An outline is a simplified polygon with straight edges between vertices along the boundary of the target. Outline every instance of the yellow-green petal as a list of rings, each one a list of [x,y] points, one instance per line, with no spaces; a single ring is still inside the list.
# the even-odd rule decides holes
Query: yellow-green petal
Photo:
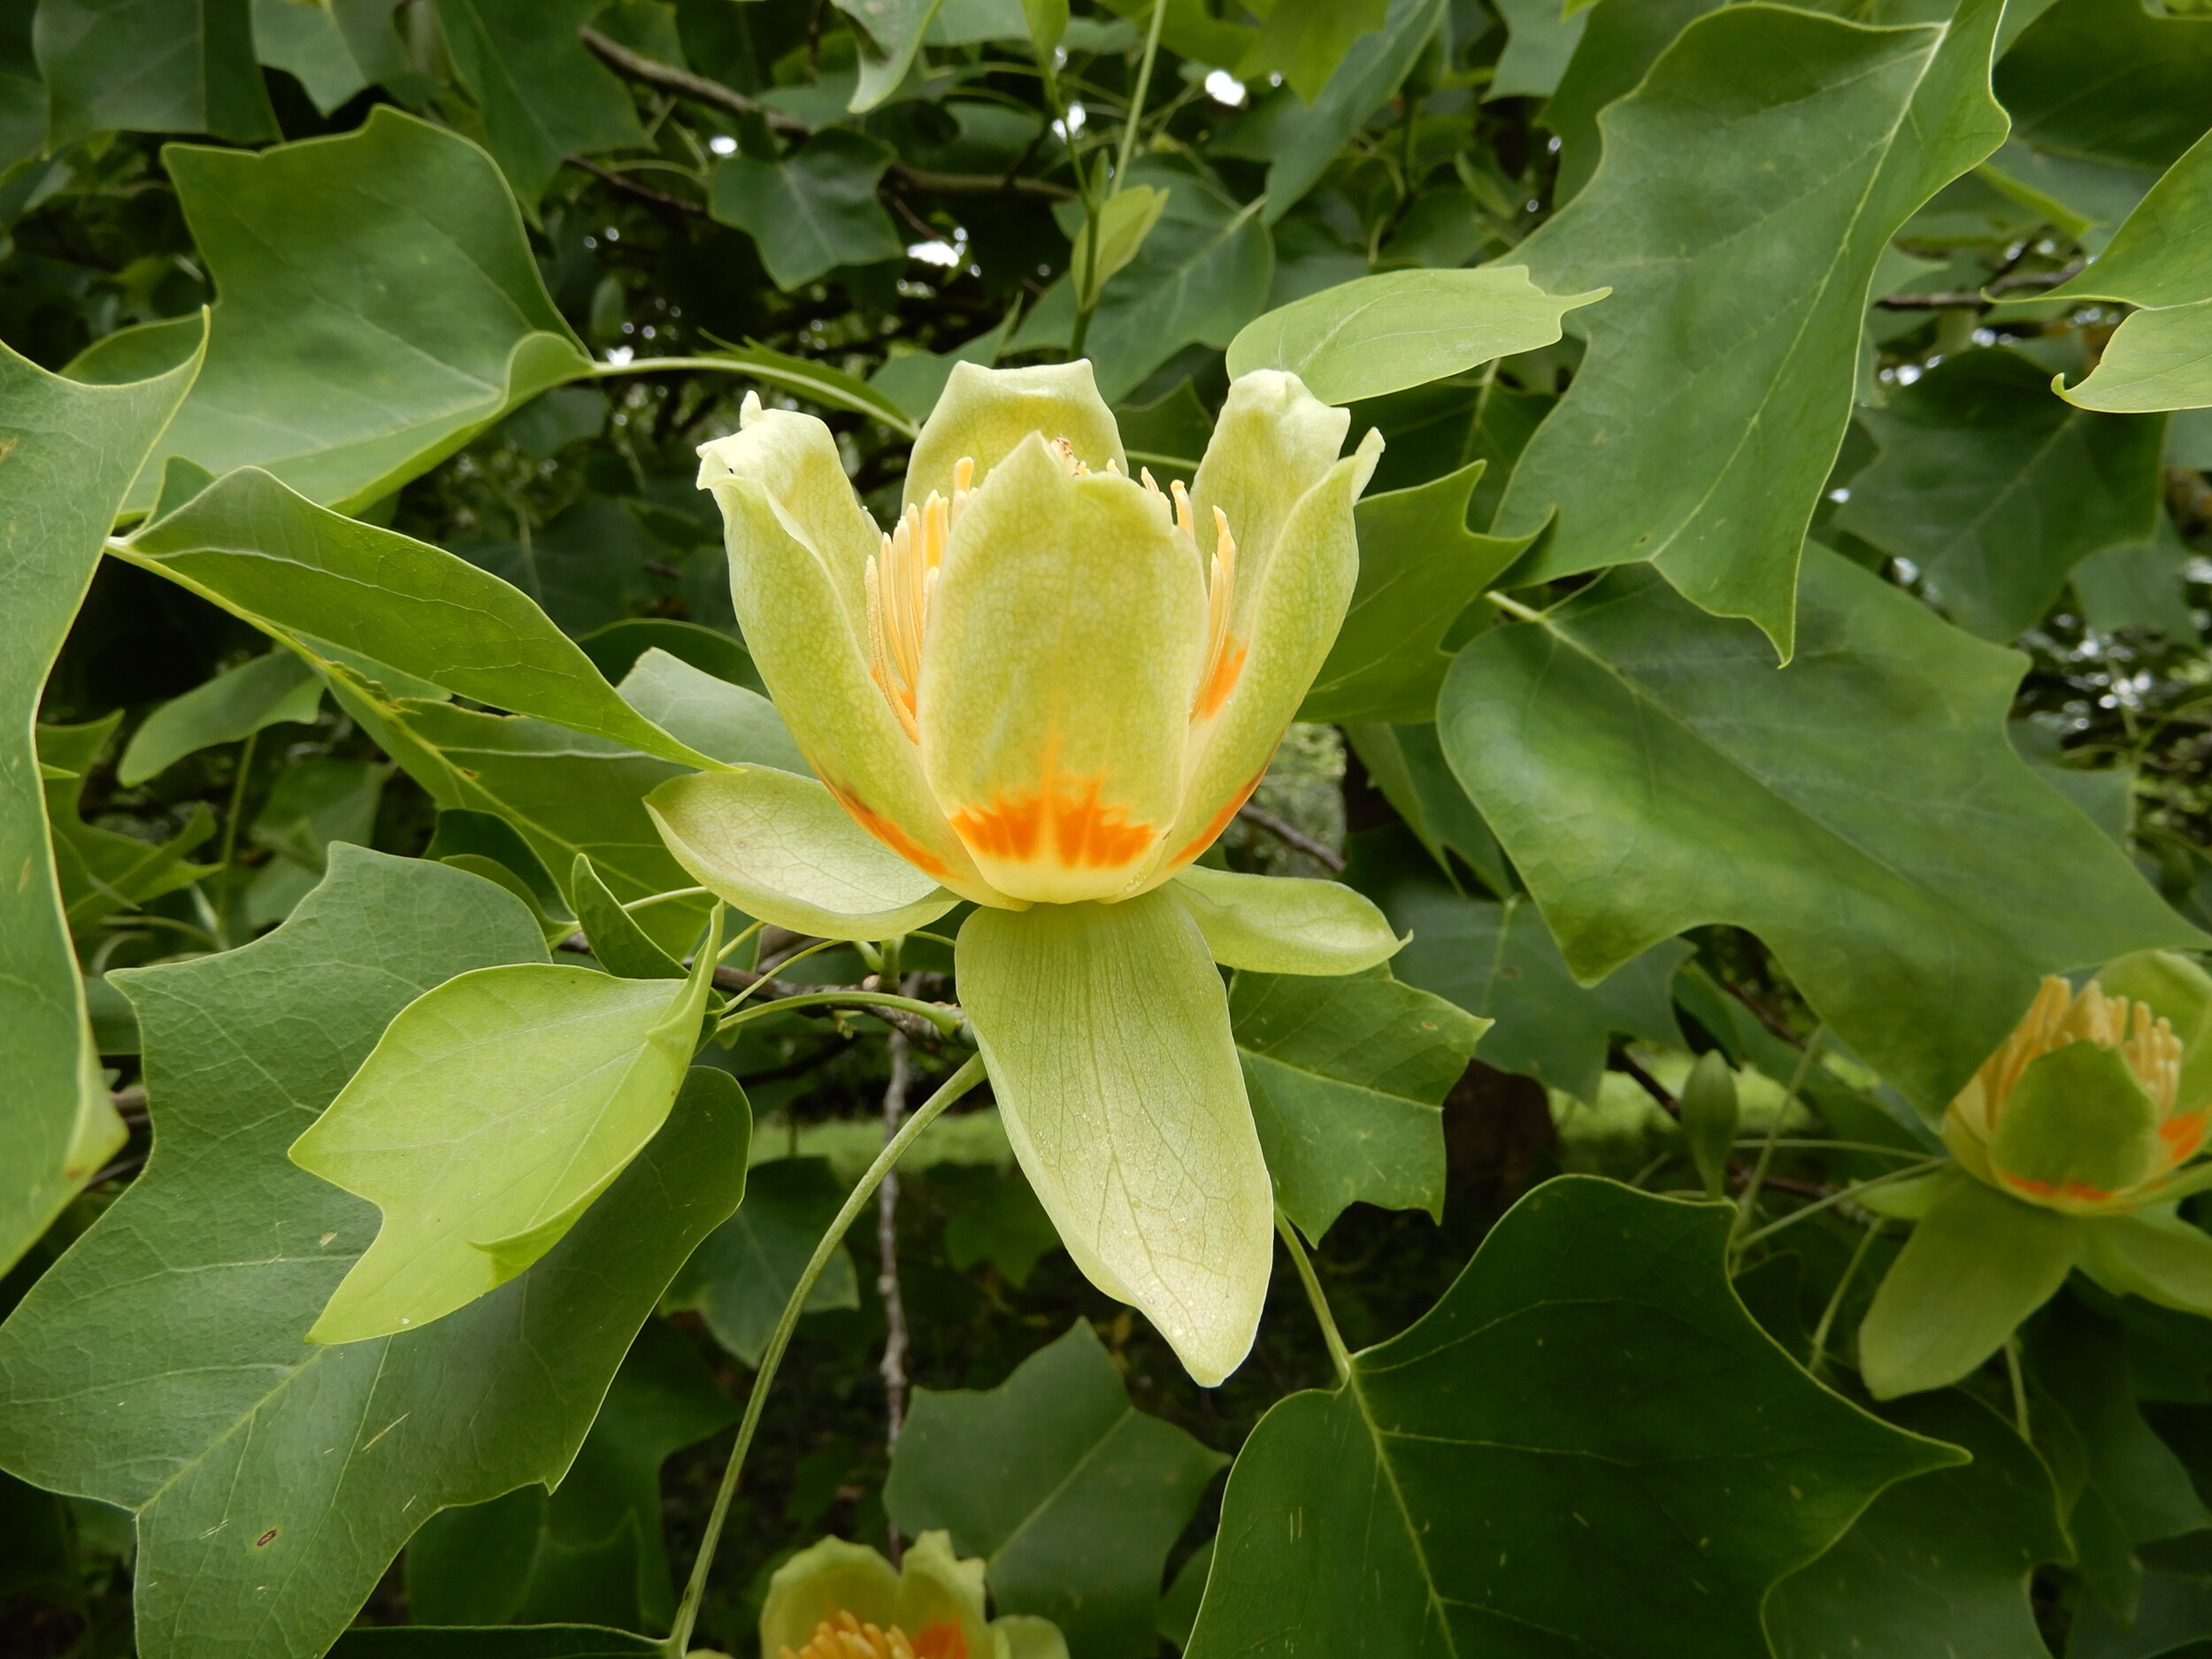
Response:
[[[743,403],[739,433],[701,445],[698,488],[719,494],[721,485],[743,480],[756,484],[777,504],[790,530],[835,576],[841,598],[857,614],[863,603],[862,570],[879,546],[879,531],[852,488],[833,433],[819,419],[803,413],[764,408],[756,394],[749,394]]]
[[[865,833],[819,782],[766,767],[740,766],[725,772],[688,774],[666,780],[646,797],[646,805],[672,856],[702,884],[746,914],[798,933],[829,938],[877,940],[912,931],[941,916],[958,901],[931,878]]]
[[[885,1628],[892,1623],[900,1591],[900,1577],[881,1554],[872,1548],[829,1537],[799,1552],[774,1571],[758,1622],[761,1652],[772,1659],[785,1648],[803,1649],[818,1624],[836,1620],[838,1613],[850,1611],[858,1620]]]
[[[997,1642],[998,1659],[1070,1659],[1066,1640],[1058,1625],[1048,1618],[1028,1615],[1004,1615],[992,1621],[991,1629]]]
[[[788,485],[810,513],[839,487],[851,502],[850,485],[826,478],[821,423],[766,411],[736,436],[707,447],[701,479],[714,493],[725,517],[733,606],[754,659],[796,744],[840,803],[869,833],[928,875],[971,899],[996,902],[929,795],[916,749],[872,677],[869,664],[863,554],[856,534],[826,549],[809,538],[821,522],[837,518],[826,511],[803,521],[772,489]],[[866,522],[856,501],[851,511]]]
[[[986,1563],[980,1557],[962,1561],[956,1556],[947,1531],[923,1532],[905,1550],[893,1620],[918,1652],[942,1653],[951,1650],[940,1640],[933,1647],[929,1634],[949,1624],[959,1631],[963,1651],[972,1659],[989,1659],[995,1645],[985,1611]]]
[[[1201,1385],[1216,1386],[1244,1360],[1256,1329],[1272,1263],[1273,1197],[1231,1033],[1225,992],[1196,924],[1177,902],[1157,892],[1114,905],[1040,906],[1020,914],[979,909],[962,927],[956,955],[958,980],[1017,1157],[1078,1266],[1103,1291],[1143,1310]]]
[[[1165,499],[1120,476],[1070,477],[1044,441],[1032,435],[991,472],[953,528],[933,602],[918,705],[922,762],[936,802],[990,887],[1016,899],[1061,903],[1125,895],[1148,872],[1181,801],[1189,708],[1204,643],[1206,599],[1192,544],[1175,532]]]
[[[1393,956],[1402,943],[1379,910],[1363,895],[1340,883],[1314,879],[1261,876],[1194,866],[1185,870],[1164,889],[1193,914],[1217,963],[1233,968],[1276,974],[1346,975],[1362,972]]]
[[[2152,1177],[2164,1164],[2157,1107],[2121,1051],[2079,1041],[2044,1054],[2027,1064],[1999,1111],[1987,1149],[1988,1164],[1999,1185],[2035,1202],[2085,1213],[2099,1210]]]
[[[2202,1317],[2212,1317],[2212,1238],[2175,1213],[2150,1211],[2085,1219],[2081,1265],[2089,1276],[2112,1294],[2133,1294],[2166,1307]]]
[[[1240,565],[1252,586],[1241,586],[1232,627],[1244,627],[1260,574],[1271,560],[1289,516],[1299,501],[1325,478],[1338,460],[1351,418],[1347,411],[1321,403],[1294,373],[1266,369],[1243,375],[1232,384],[1203,457],[1191,483],[1191,495],[1203,532],[1210,532],[1215,508],[1225,513],[1238,546]]]
[[[1246,572],[1241,542],[1238,552],[1240,623],[1231,625],[1235,647],[1244,652],[1240,671],[1213,717],[1194,724],[1183,803],[1152,880],[1164,879],[1198,856],[1216,839],[1256,787],[1335,639],[1358,577],[1358,551],[1353,510],[1382,446],[1371,432],[1355,454],[1333,464],[1284,518],[1270,558],[1255,580]]]
[[[986,475],[1033,434],[1067,441],[1076,457],[1095,471],[1105,472],[1110,463],[1126,465],[1112,412],[1097,392],[1090,362],[1082,361],[998,371],[967,363],[957,364],[911,450],[904,490],[906,503],[922,503],[933,491],[950,500],[956,465],[964,458],[974,461],[979,476]]]

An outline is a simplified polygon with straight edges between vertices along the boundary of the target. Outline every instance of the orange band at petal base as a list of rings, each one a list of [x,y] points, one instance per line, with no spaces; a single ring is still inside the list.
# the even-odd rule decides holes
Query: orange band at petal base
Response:
[[[1997,1168],[1994,1172],[2005,1187],[2027,1197],[2041,1200],[2061,1197],[2085,1204],[2096,1205],[2107,1203],[2116,1195],[2114,1192],[2079,1182],[2048,1182],[2015,1175]]]
[[[1130,822],[1125,807],[1101,803],[1102,779],[1087,780],[1079,795],[1067,792],[1048,769],[1042,787],[1029,795],[995,797],[987,806],[967,807],[949,815],[954,830],[978,856],[1011,863],[1048,861],[1063,869],[1117,869],[1134,864],[1150,849],[1157,835],[1153,825]]]
[[[1170,872],[1188,864],[1200,856],[1221,835],[1264,778],[1266,768],[1263,769],[1228,800],[1201,833],[1167,861],[1166,869]]]
[[[872,836],[909,863],[941,881],[948,880],[952,873],[943,859],[915,841],[895,821],[877,813],[848,787],[840,784],[817,766],[816,770],[835,800]]]
[[[2201,1148],[2207,1130],[2208,1118],[2206,1110],[2200,1109],[2191,1112],[2177,1113],[2160,1123],[2158,1131],[2170,1167],[2185,1162]]]
[[[910,1640],[916,1659],[970,1659],[969,1647],[964,1632],[957,1622],[950,1619],[939,1619],[923,1626]]]

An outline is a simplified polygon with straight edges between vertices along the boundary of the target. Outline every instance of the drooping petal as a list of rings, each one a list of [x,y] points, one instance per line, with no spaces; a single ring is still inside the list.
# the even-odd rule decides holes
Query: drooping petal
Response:
[[[646,804],[672,856],[705,887],[747,914],[797,933],[828,938],[878,940],[922,927],[953,907],[957,898],[862,831],[819,782],[766,767],[740,766],[725,772],[689,774],[666,780],[646,797]]]
[[[2015,1199],[1960,1172],[1935,1199],[1896,1258],[1872,1301],[1858,1334],[1862,1376],[1871,1394],[1884,1400],[1946,1386],[1968,1376],[1999,1350],[2016,1328],[2056,1292],[2078,1257],[2085,1225],[2080,1219]]]
[[[844,479],[827,428],[810,418],[754,410],[743,431],[703,449],[702,485],[713,490],[725,516],[733,606],[757,664],[799,748],[845,809],[871,834],[938,882],[979,902],[998,903],[934,803],[922,775],[918,754],[872,673],[866,641],[865,564],[880,541]]]
[[[1230,1030],[1225,992],[1194,921],[1164,894],[1110,905],[1041,906],[1018,914],[979,909],[962,927],[956,956],[960,994],[975,1029],[1015,1154],[1076,1263],[1100,1288],[1144,1311],[1202,1386],[1215,1386],[1242,1362],[1254,1338],[1271,1267],[1273,1198]]]
[[[956,364],[940,399],[920,431],[910,455],[903,496],[905,503],[921,503],[933,491],[949,500],[954,493],[954,467],[964,458],[974,462],[978,476],[986,476],[1033,432],[1049,442],[1064,438],[1076,458],[1094,471],[1104,472],[1110,464],[1126,465],[1113,413],[1097,393],[1089,361],[997,371],[970,363]]]
[[[1218,696],[1193,723],[1183,801],[1150,881],[1164,880],[1197,857],[1217,837],[1256,787],[1336,636],[1357,578],[1359,555],[1352,511],[1382,446],[1379,435],[1371,433],[1354,455],[1334,463],[1283,517],[1270,559],[1255,573],[1246,563],[1240,539],[1237,549],[1240,620],[1230,624],[1230,652],[1240,663],[1231,684],[1208,689]]]
[[[954,527],[933,595],[918,704],[922,762],[936,802],[991,887],[1017,899],[1063,902],[1121,896],[1148,871],[1181,798],[1189,700],[1204,639],[1205,598],[1191,543],[1175,533],[1165,501],[1131,480],[1107,474],[1071,477],[1043,440],[1033,435],[994,469]]]
[[[1217,963],[1228,967],[1276,974],[1344,975],[1361,972],[1394,955],[1402,943],[1379,909],[1367,897],[1340,883],[1314,879],[1261,876],[1192,866],[1165,887],[1194,918]]]

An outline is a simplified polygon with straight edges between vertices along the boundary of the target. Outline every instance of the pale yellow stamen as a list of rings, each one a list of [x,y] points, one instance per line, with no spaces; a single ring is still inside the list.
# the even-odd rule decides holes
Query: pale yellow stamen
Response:
[[[914,1650],[906,1634],[896,1624],[887,1630],[860,1621],[849,1611],[841,1611],[834,1620],[818,1624],[804,1647],[795,1652],[787,1645],[782,1647],[780,1659],[915,1659]]]
[[[975,469],[972,458],[963,457],[954,465],[954,495],[949,503],[933,490],[923,503],[909,506],[892,532],[883,535],[880,553],[870,558],[864,572],[872,674],[910,740],[918,741],[918,699],[923,652],[933,598],[951,529],[971,499]]]
[[[2030,1064],[2045,1055],[2077,1041],[2119,1050],[2162,1114],[2171,1113],[2177,1097],[2183,1045],[2168,1023],[2145,1004],[2106,995],[2093,980],[2077,994],[2063,978],[2047,977],[2032,1007],[2012,1035],[1984,1064],[1976,1077],[1990,1110],[2001,1109]]]
[[[1072,442],[1064,435],[1052,440],[1050,445],[1066,472],[1071,476],[1087,476],[1092,470],[1077,455]]]

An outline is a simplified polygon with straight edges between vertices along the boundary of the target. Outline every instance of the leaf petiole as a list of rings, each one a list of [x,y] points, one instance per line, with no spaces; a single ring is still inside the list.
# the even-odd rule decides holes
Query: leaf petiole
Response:
[[[717,1032],[730,1030],[751,1020],[774,1013],[808,1007],[845,1005],[900,1009],[928,1020],[943,1037],[951,1038],[958,1033],[964,1020],[957,1011],[939,1004],[893,994],[841,988],[776,999],[723,1018],[718,1024]],[[749,995],[757,985],[740,995]]]
[[[1291,1221],[1278,1209],[1275,1225],[1296,1270],[1321,1329],[1340,1386],[1351,1379],[1351,1359],[1309,1256]]]

